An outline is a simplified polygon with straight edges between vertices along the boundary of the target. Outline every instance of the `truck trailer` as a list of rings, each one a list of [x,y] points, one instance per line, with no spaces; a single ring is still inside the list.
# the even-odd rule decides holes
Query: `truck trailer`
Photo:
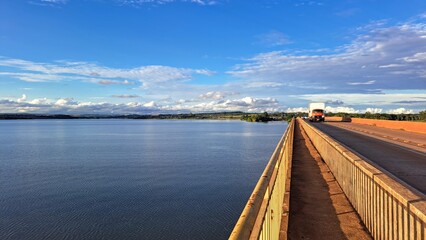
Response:
[[[314,121],[318,122],[326,120],[325,119],[325,103],[320,103],[316,102],[318,103],[309,103],[308,110],[308,117],[309,121],[313,122]]]

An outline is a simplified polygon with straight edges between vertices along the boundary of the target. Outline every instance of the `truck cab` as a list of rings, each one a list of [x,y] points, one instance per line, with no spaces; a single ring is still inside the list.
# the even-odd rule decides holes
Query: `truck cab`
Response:
[[[325,104],[323,103],[310,103],[309,106],[308,115],[309,121],[314,122],[312,121],[319,122],[324,121],[325,119]]]
[[[313,109],[312,112],[312,117],[309,119],[312,121],[324,121],[325,119],[324,114],[324,110],[322,109]]]

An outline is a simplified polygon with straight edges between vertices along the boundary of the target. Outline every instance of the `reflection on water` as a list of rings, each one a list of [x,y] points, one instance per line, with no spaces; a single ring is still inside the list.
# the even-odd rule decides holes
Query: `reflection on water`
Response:
[[[0,239],[199,239],[226,239],[232,229],[265,165],[287,125],[283,123],[260,124],[232,121],[87,120],[32,120],[28,121],[0,121],[0,225]]]

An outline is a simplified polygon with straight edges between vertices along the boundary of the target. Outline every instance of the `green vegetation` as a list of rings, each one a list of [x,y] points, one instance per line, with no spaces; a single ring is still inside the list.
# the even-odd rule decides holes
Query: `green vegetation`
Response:
[[[326,113],[326,118],[327,116],[331,117],[333,116],[340,117],[363,118],[370,119],[393,120],[402,121],[426,121],[426,110],[425,110],[415,114],[399,114],[377,113],[372,113],[368,112],[364,113],[332,113],[330,112]]]
[[[264,122],[273,121],[274,119],[266,112],[265,112],[261,114],[246,114],[242,116],[241,115],[241,120],[249,122]]]
[[[278,113],[269,113],[265,112],[263,113],[259,113],[245,114],[241,116],[241,120],[243,121],[254,122],[259,122],[278,121],[286,121],[290,122],[292,118],[297,117],[301,117],[307,115],[304,113],[284,113],[286,112]]]

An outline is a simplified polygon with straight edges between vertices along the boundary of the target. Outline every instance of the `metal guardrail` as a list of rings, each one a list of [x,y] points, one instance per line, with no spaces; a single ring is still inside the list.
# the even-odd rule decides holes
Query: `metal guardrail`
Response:
[[[425,195],[405,185],[357,156],[353,153],[319,130],[311,126],[301,119],[298,119],[301,125],[335,177],[347,197],[357,212],[374,239],[426,239],[426,200]]]
[[[231,234],[229,239],[278,239],[280,234],[282,216],[284,211],[288,210],[288,203],[283,204],[286,193],[289,194],[292,155],[293,151],[293,144],[295,119],[293,119],[287,128],[268,163],[246,205]]]

